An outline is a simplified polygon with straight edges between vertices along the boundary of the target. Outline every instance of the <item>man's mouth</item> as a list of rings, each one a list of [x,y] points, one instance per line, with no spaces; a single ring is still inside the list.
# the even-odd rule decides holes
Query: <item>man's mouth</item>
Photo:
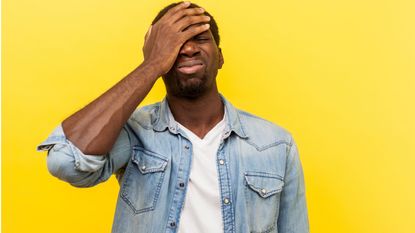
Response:
[[[179,62],[176,67],[177,71],[184,74],[191,74],[195,73],[199,71],[204,67],[204,63],[202,61],[198,60],[189,60],[191,61],[187,61]]]

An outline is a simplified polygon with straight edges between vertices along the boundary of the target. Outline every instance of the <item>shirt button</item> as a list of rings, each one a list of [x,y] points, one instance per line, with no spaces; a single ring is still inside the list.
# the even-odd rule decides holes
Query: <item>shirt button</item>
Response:
[[[227,198],[224,198],[223,202],[225,203],[223,204],[229,204],[230,202],[231,201]]]
[[[146,166],[144,164],[141,168],[143,171],[146,170]]]
[[[176,223],[175,222],[171,222],[170,225],[171,227],[175,227],[176,225]]]
[[[180,185],[179,186],[182,188],[186,185],[182,182],[178,184]]]
[[[191,148],[187,145],[185,145],[185,149],[188,149]]]
[[[224,165],[224,163],[225,163],[223,159],[220,159],[219,162],[220,165]]]
[[[266,194],[266,190],[265,189],[261,189],[261,193],[264,194]]]

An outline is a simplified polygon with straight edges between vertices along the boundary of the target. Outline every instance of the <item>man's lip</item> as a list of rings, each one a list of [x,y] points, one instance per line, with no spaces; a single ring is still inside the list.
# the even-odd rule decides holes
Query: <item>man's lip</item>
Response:
[[[176,66],[176,70],[181,73],[184,74],[191,74],[199,72],[204,66],[204,64],[201,60],[195,59],[191,59],[193,60],[183,60],[178,62]]]
[[[193,64],[195,65],[187,66],[181,66],[176,68],[177,71],[183,74],[193,74],[198,72],[203,69],[204,65],[205,64],[198,63]]]
[[[176,67],[179,68],[185,67],[189,67],[197,65],[203,65],[203,62],[199,60],[189,60],[187,61],[182,61],[177,63]]]

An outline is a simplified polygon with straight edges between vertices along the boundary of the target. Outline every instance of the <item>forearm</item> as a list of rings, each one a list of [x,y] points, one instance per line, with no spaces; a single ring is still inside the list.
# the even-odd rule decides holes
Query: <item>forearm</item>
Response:
[[[82,109],[63,121],[62,126],[67,138],[85,154],[93,155],[106,154],[111,148],[120,132],[122,127],[136,108],[150,91],[156,80],[160,76],[167,73],[172,67],[178,55],[180,49],[186,41],[203,32],[209,29],[209,17],[202,15],[204,11],[202,8],[189,8],[190,2],[185,2],[170,9],[158,22],[151,26],[145,38],[143,50],[145,62],[97,99]]]
[[[91,155],[100,155],[105,154],[111,149],[123,126],[135,109],[142,101],[149,92],[157,79],[159,75],[153,65],[143,63],[114,86],[92,102],[63,121],[62,126],[65,133],[66,137],[84,153]]]

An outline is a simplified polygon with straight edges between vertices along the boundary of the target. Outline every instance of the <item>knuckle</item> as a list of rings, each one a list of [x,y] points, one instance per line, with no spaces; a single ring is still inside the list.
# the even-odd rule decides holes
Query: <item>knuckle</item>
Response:
[[[193,15],[198,13],[197,8],[189,8],[187,9],[186,10],[186,14],[189,15]]]
[[[193,22],[192,17],[186,17],[185,20],[186,25],[187,24],[191,24]]]

